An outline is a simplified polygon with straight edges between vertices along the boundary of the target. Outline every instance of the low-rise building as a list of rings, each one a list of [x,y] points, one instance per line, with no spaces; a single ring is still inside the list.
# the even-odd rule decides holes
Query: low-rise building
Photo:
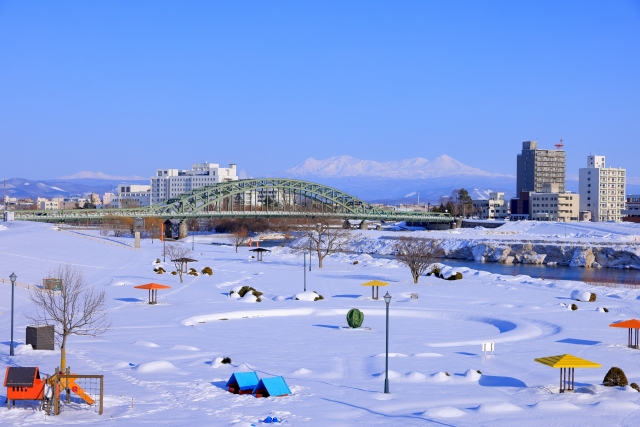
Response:
[[[506,219],[510,213],[508,202],[504,199],[504,192],[491,192],[488,200],[473,200],[474,210],[474,215],[481,219]]]
[[[621,212],[623,216],[621,221],[629,222],[640,223],[640,195],[636,194],[637,195],[626,195],[626,209]]]
[[[580,202],[580,195],[570,192],[559,192],[559,186],[554,183],[543,185],[544,192],[533,192],[529,194],[530,202],[530,216],[532,220],[562,221],[566,222],[579,220]]]
[[[118,193],[116,197],[118,208],[132,208],[148,206],[151,204],[151,185],[142,185],[120,184],[118,187]],[[111,200],[111,204],[113,204],[115,200]]]

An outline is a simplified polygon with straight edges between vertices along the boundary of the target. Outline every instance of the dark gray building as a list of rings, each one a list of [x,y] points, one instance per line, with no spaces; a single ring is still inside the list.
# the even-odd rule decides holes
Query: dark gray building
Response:
[[[517,184],[516,195],[524,191],[543,192],[543,185],[549,183],[557,183],[559,187],[559,192],[563,193],[566,189],[566,152],[560,149],[550,150],[537,149],[537,141],[523,141],[522,153],[517,155]],[[560,143],[558,147],[563,147]]]

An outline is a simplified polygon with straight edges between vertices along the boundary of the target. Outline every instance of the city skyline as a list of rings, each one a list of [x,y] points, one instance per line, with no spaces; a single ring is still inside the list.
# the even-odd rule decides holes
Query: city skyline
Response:
[[[0,72],[0,136],[3,158],[3,178],[51,179],[85,170],[115,175],[143,175],[160,167],[210,160],[221,164],[236,163],[250,175],[259,176],[290,168],[309,158],[322,159],[344,155],[383,162],[420,157],[431,159],[446,154],[469,166],[496,173],[516,175],[514,156],[523,140],[537,140],[541,148],[551,149],[561,138],[566,143],[568,177],[575,176],[588,154],[605,155],[612,166],[626,166],[630,178],[640,177],[640,167],[628,161],[640,137],[637,127],[640,63],[640,5],[630,0],[607,4],[593,2],[493,3],[489,4],[408,2],[395,4],[381,2],[323,3],[193,3],[176,8],[173,3],[38,3],[0,2],[0,53],[4,59]]]

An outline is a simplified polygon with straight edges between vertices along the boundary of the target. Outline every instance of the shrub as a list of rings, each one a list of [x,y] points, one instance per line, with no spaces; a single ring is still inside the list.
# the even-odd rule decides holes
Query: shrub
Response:
[[[597,297],[595,293],[591,293],[590,295],[589,302],[594,302],[596,301],[596,297]]]
[[[231,358],[227,357],[224,357],[221,362],[223,364],[230,364],[232,362]]]
[[[364,318],[364,314],[359,310],[355,308],[352,309],[348,311],[347,316],[346,315],[348,325],[352,328],[358,328],[362,325]]]
[[[155,261],[155,264],[160,264],[161,262],[161,261],[158,257]]]
[[[639,392],[640,392],[640,386],[638,386],[638,384],[634,382],[635,383],[631,383],[630,386],[632,388]]]
[[[457,272],[453,275],[452,275],[445,280],[459,280],[463,278],[463,276],[461,272]]]
[[[476,372],[481,375],[482,375],[482,372],[479,370],[476,371]]]
[[[177,275],[177,272],[176,271],[172,271],[171,274],[173,275]]]
[[[449,376],[451,375],[447,372],[445,372],[446,377],[447,376]]]
[[[570,310],[576,311],[574,310],[578,310],[578,306],[574,303],[572,303],[570,308],[572,309]]]
[[[212,269],[209,267],[204,267],[201,272],[204,276],[204,274],[211,276],[213,273]]]
[[[440,277],[441,273],[440,268],[438,267],[434,267],[428,274],[427,272],[427,276],[434,275],[437,277]]]
[[[324,300],[324,297],[316,292],[314,291],[318,296],[314,299],[314,301],[323,300]]]
[[[248,286],[243,286],[238,292],[239,296],[242,297],[248,292],[252,291],[256,291],[256,289],[252,287]]]
[[[625,374],[624,374],[623,370],[617,367],[612,367],[605,376],[603,381],[603,385],[609,387],[620,386],[624,386],[628,385],[628,381]]]
[[[357,260],[353,262],[353,265],[355,265],[359,264],[359,261]]]
[[[604,312],[607,313],[610,311],[605,307],[603,307]]]

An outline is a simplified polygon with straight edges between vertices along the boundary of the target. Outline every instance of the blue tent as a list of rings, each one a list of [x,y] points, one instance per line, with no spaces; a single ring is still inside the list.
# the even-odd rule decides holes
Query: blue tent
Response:
[[[232,374],[229,380],[227,381],[226,386],[229,392],[236,394],[251,394],[259,382],[258,375],[254,372],[237,372]]]
[[[278,377],[266,378],[261,379],[256,386],[253,392],[255,397],[284,396],[292,394],[290,390],[283,377],[279,376]]]

